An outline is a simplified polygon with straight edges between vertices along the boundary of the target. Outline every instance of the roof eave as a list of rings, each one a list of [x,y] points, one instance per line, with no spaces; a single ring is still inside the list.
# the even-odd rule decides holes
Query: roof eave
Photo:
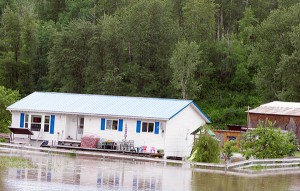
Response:
[[[210,123],[211,123],[211,121],[203,111],[192,101],[185,106],[172,116],[168,119],[171,120],[173,118],[182,111],[190,105],[192,105],[192,106],[200,115],[205,121],[205,122]]]
[[[21,109],[11,109],[7,108],[7,110],[12,111],[27,112],[44,113],[48,113],[59,114],[64,115],[62,114],[73,115],[77,115],[94,116],[110,117],[119,118],[137,119],[155,120],[161,121],[165,121],[169,120],[168,118],[154,117],[136,116],[117,115],[105,114],[88,113],[70,112],[57,111],[43,110],[39,110]]]

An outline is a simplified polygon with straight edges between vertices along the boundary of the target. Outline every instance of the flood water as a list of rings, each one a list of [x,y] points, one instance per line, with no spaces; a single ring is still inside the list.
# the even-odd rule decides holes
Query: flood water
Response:
[[[294,191],[300,191],[300,172],[287,171],[282,173],[275,172],[266,174],[266,173],[249,174],[236,172],[212,171],[191,168],[187,165],[176,164],[161,162],[149,162],[129,160],[112,159],[95,156],[69,156],[65,154],[56,154],[0,148],[0,156],[21,156],[32,160],[38,167],[33,169],[13,168],[9,168],[1,170],[0,175],[0,190],[24,190],[38,191],[42,190],[61,191],[118,190],[151,190],[174,191],[196,191],[200,190],[207,191],[258,191],[262,190],[273,191],[283,191],[287,190]]]

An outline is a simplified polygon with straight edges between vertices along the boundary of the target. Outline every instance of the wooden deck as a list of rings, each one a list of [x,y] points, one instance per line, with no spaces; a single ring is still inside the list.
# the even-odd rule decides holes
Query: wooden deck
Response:
[[[126,155],[137,156],[142,157],[159,158],[163,158],[164,154],[158,153],[139,152],[130,151],[120,150],[105,149],[93,148],[86,148],[77,146],[63,145],[57,145],[53,147],[55,147],[59,149],[77,150],[86,151],[103,152],[108,153],[112,153]]]

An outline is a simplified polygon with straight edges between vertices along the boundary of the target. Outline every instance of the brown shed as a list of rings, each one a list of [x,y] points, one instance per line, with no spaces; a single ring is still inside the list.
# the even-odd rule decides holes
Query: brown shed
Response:
[[[263,124],[267,119],[270,121],[275,122],[275,127],[279,127],[283,130],[291,130],[296,134],[298,141],[299,145],[300,143],[300,103],[294,102],[285,102],[276,101],[265,104],[264,104],[258,107],[248,111],[248,122],[247,127],[250,128],[256,128],[260,120]]]

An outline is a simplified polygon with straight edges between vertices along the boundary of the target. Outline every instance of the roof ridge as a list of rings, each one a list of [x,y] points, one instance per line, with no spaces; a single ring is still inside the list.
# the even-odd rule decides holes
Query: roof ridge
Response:
[[[98,97],[96,96],[109,97],[117,97],[124,98],[141,99],[145,99],[162,100],[179,101],[189,102],[193,102],[193,100],[188,100],[173,98],[167,98],[151,97],[147,97],[131,96],[114,95],[97,94],[90,94],[78,93],[62,92],[48,92],[36,91],[32,93],[37,93],[54,94],[65,94],[83,96],[93,96]]]

